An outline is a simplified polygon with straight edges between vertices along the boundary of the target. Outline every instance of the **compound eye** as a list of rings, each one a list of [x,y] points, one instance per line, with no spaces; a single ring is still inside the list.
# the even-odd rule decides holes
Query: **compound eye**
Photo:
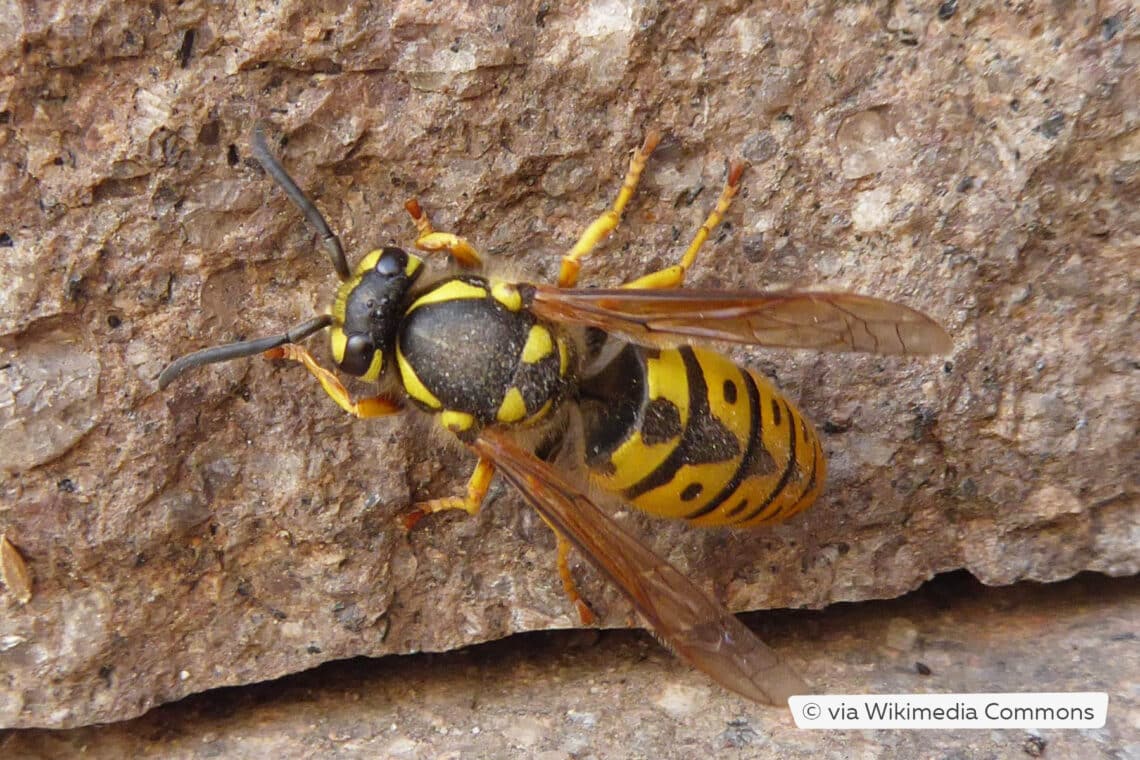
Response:
[[[362,334],[354,334],[347,337],[343,359],[340,363],[341,370],[354,376],[363,376],[371,366],[375,352],[375,348],[369,336]]]
[[[384,249],[382,254],[378,260],[375,267],[375,271],[386,276],[394,276],[404,272],[408,263],[408,256],[402,249],[392,247]]]

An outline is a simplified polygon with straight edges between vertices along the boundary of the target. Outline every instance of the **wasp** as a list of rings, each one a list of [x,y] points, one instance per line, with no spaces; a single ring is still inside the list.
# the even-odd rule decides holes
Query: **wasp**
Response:
[[[499,279],[485,271],[486,258],[465,238],[435,229],[416,200],[404,204],[417,227],[416,250],[449,256],[449,264],[430,273],[424,258],[393,246],[371,251],[350,269],[338,237],[270,151],[260,124],[251,138],[253,155],[302,213],[319,237],[341,282],[330,310],[278,335],[207,348],[176,359],[158,377],[161,390],[190,368],[259,354],[301,362],[342,409],[359,418],[383,417],[412,408],[435,417],[440,427],[478,459],[464,494],[417,503],[417,515],[455,508],[476,514],[497,471],[555,530],[559,571],[567,593],[586,623],[591,617],[571,578],[567,557],[573,546],[624,595],[660,638],[685,660],[730,690],[761,703],[785,705],[789,696],[811,691],[802,678],[731,613],[611,518],[589,494],[605,492],[645,512],[705,526],[752,526],[784,519],[810,506],[824,485],[826,466],[819,436],[800,411],[765,378],[716,352],[687,343],[694,340],[889,354],[924,354],[948,351],[951,339],[933,319],[904,305],[850,293],[683,289],[684,276],[739,189],[744,164],[732,162],[721,195],[678,263],[612,288],[576,288],[581,263],[617,227],[660,136],[652,130],[634,152],[619,194],[608,210],[590,223],[563,259],[555,285]],[[321,365],[299,342],[327,328],[334,366],[346,375],[378,383],[378,394],[355,401],[335,373]]]

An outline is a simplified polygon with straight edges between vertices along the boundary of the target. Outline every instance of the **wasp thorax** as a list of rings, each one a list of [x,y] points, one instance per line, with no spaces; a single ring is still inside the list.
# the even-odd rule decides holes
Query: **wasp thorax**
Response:
[[[384,368],[384,357],[392,349],[408,292],[421,271],[422,261],[399,248],[389,247],[369,253],[358,265],[352,277],[340,287],[333,309],[334,326],[331,332],[332,354],[339,368],[346,373],[368,379],[377,379]]]

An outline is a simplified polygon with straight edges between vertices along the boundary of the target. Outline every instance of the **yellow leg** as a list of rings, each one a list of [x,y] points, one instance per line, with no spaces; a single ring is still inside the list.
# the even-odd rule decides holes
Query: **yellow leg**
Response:
[[[658,131],[652,130],[645,137],[642,145],[632,156],[629,168],[617,197],[611,209],[599,216],[589,225],[569,252],[563,257],[558,282],[559,287],[568,288],[576,285],[580,268],[580,261],[591,253],[593,249],[612,233],[619,223],[626,207],[634,192],[648,159],[660,140]]]
[[[557,541],[557,565],[565,593],[577,610],[582,624],[588,626],[593,625],[596,619],[594,613],[581,596],[571,573],[568,559],[572,545],[558,531],[554,530]]]
[[[620,287],[635,289],[667,289],[681,286],[687,271],[692,265],[699,251],[715,227],[720,223],[732,200],[738,192],[741,177],[745,167],[743,163],[737,161],[730,164],[728,179],[715,207],[701,226],[678,264],[650,273],[623,285]]]
[[[465,495],[461,497],[443,497],[416,503],[414,511],[404,516],[403,523],[406,529],[411,530],[425,515],[447,510],[458,509],[466,512],[471,516],[476,516],[488,492],[495,472],[494,464],[491,460],[480,458],[468,482]],[[557,568],[566,594],[577,610],[583,625],[592,625],[595,621],[595,616],[578,591],[569,566],[569,553],[572,546],[552,525],[557,541]]]
[[[465,496],[459,497],[444,497],[416,503],[415,508],[419,510],[420,516],[446,510],[457,509],[465,511],[471,516],[476,516],[489,489],[495,471],[493,463],[487,459],[480,458],[468,482]],[[419,520],[417,516],[412,525]]]
[[[405,207],[415,223],[418,234],[415,245],[418,249],[429,252],[445,251],[459,264],[466,268],[480,268],[483,263],[483,258],[474,247],[466,239],[450,233],[438,232],[434,230],[426,213],[414,198],[405,203]]]
[[[265,357],[271,359],[285,359],[301,363],[316,377],[327,394],[346,412],[362,419],[385,416],[401,412],[402,408],[398,402],[383,396],[379,396],[353,401],[347,390],[334,374],[321,366],[302,345],[289,343],[264,352]]]

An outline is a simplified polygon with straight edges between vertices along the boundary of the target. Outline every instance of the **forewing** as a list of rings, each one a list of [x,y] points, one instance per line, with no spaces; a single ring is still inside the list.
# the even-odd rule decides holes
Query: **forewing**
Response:
[[[653,290],[631,289],[563,289],[535,284],[532,309],[538,316],[554,321],[588,325],[624,335],[635,341],[653,344],[675,338],[715,340],[778,347],[891,354],[933,354],[949,352],[953,342],[940,325],[921,312],[894,302],[856,294],[801,291],[732,291],[689,289]]]
[[[626,596],[660,638],[684,660],[729,689],[760,703],[785,705],[790,695],[811,693],[806,683],[731,613],[708,596],[680,572],[646,548],[550,466],[524,450],[500,432],[487,429],[471,446],[478,454],[493,461],[497,469],[550,524],[575,545],[580,552]]]

